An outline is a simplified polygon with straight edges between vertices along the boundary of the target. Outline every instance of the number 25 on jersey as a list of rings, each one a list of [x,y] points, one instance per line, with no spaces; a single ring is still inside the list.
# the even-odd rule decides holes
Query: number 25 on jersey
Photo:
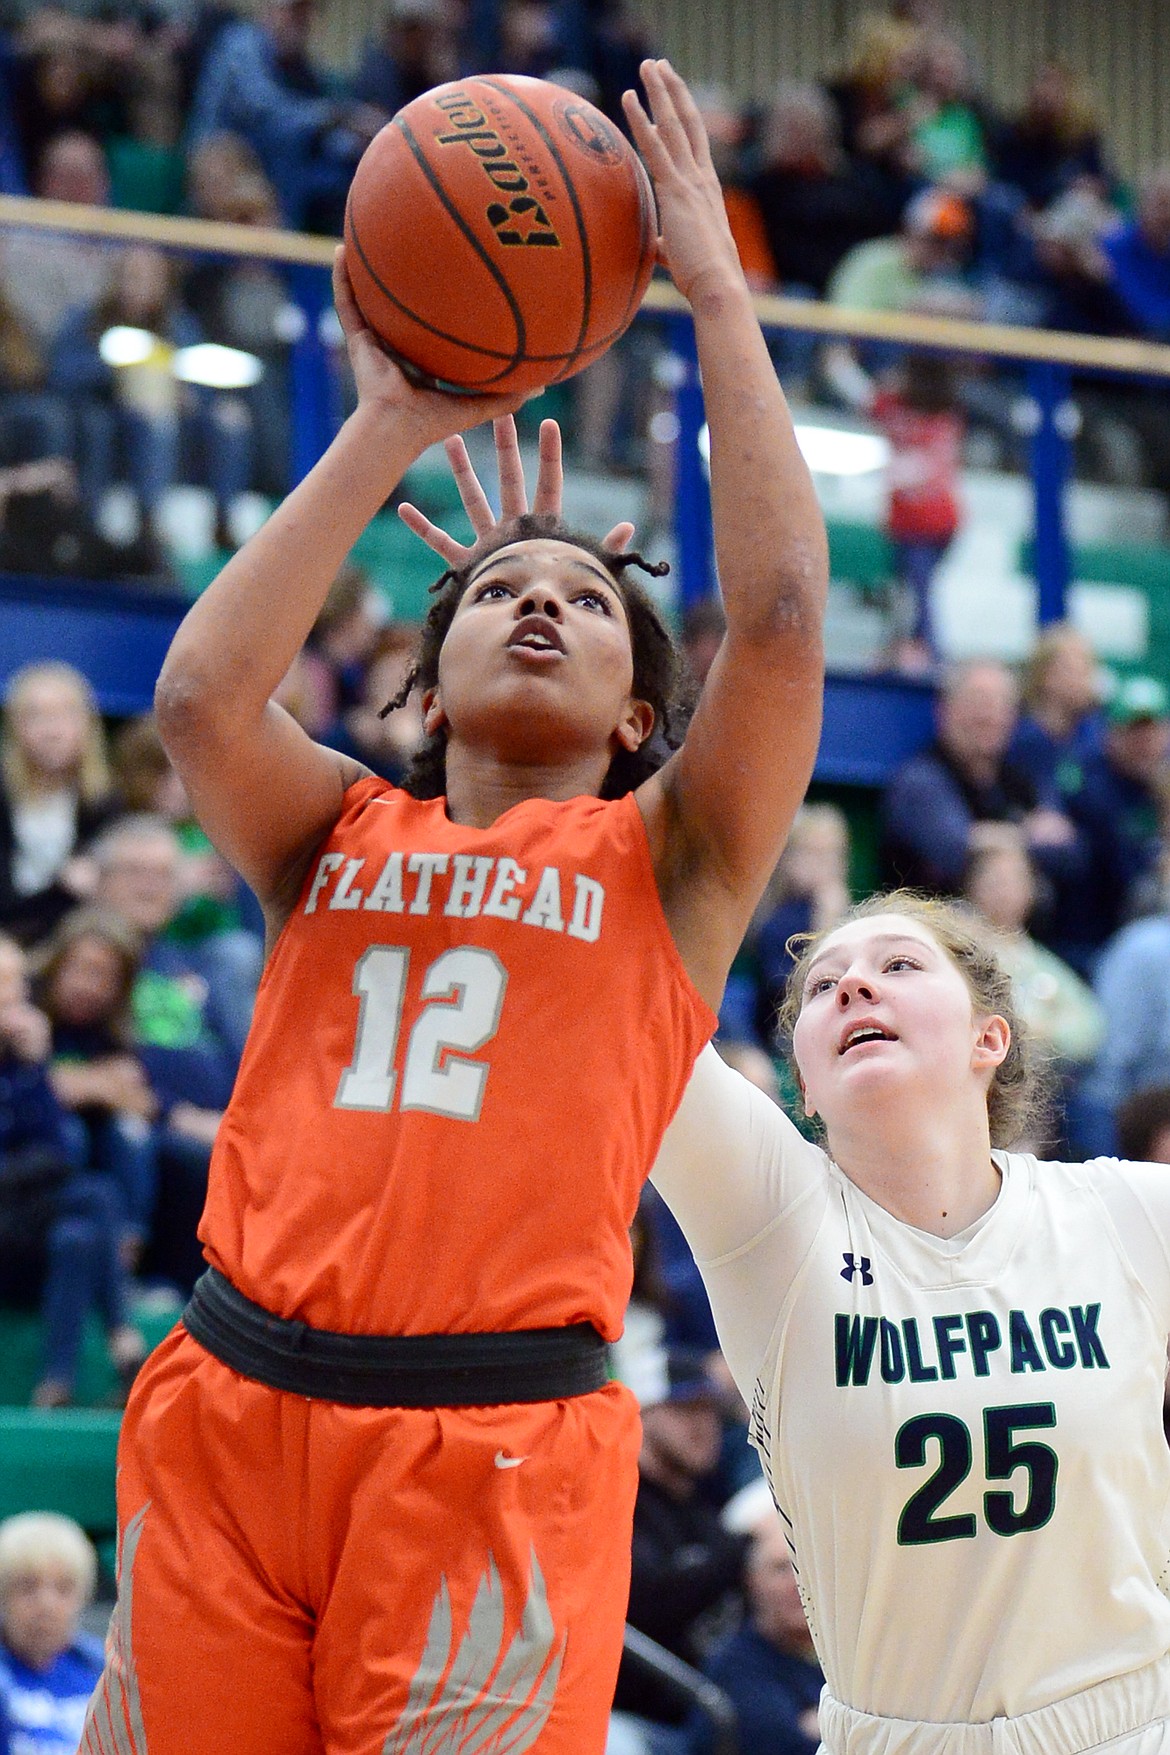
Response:
[[[478,1121],[490,1068],[467,1055],[491,1042],[499,1027],[508,974],[493,952],[473,947],[456,947],[443,952],[427,969],[421,985],[422,1008],[409,1030],[398,1100],[399,1110],[420,1110],[463,1121]],[[353,1057],[338,1083],[334,1107],[386,1113],[394,1102],[396,1082],[395,1057],[401,1031],[410,954],[406,948],[374,944],[362,954],[355,967],[352,988],[360,1003]]]

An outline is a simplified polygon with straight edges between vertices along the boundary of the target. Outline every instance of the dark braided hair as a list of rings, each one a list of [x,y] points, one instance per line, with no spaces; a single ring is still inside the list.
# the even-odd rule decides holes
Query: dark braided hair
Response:
[[[396,696],[382,709],[382,716],[404,705],[415,687],[424,691],[437,685],[440,654],[451,623],[474,573],[496,552],[521,540],[552,539],[578,547],[599,561],[609,573],[625,607],[630,627],[635,697],[647,701],[654,711],[654,729],[637,751],[618,749],[611,762],[599,795],[606,800],[624,796],[659,769],[683,740],[697,694],[688,672],[651,597],[640,583],[626,576],[626,569],[637,566],[655,578],[669,571],[667,562],[649,563],[637,552],[612,554],[595,538],[570,528],[555,516],[525,514],[495,530],[477,546],[462,568],[447,570],[430,588],[435,597],[425,618],[417,654]],[[412,757],[402,787],[419,800],[440,797],[446,792],[446,728],[428,736]]]

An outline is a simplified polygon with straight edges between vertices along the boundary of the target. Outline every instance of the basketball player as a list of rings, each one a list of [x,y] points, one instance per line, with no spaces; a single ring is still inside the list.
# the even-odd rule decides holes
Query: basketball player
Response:
[[[956,909],[899,892],[861,904],[839,927],[809,939],[792,977],[787,1008],[804,1107],[824,1131],[824,1150],[804,1139],[776,1107],[705,1049],[653,1172],[699,1258],[730,1367],[752,1408],[752,1428],[792,1549],[807,1617],[827,1683],[819,1712],[824,1751],[837,1755],[1157,1755],[1170,1749],[1170,1458],[1162,1432],[1162,1400],[1170,1317],[1170,1180],[1165,1167],[1104,1160],[1082,1165],[1047,1163],[1003,1150],[1025,1123],[1031,1077],[1006,978],[985,928]]]
[[[664,259],[694,314],[712,435],[712,493],[729,633],[680,750],[673,653],[649,600],[616,554],[548,519],[553,437],[536,518],[495,527],[439,588],[417,661],[427,744],[404,792],[308,739],[270,700],[360,531],[425,447],[502,408],[413,389],[365,330],[339,263],[336,286],[360,403],[325,457],[191,610],[176,637],[157,688],[160,726],[205,828],[263,900],[270,950],[238,1082],[216,1144],[202,1236],[211,1266],[179,1325],[141,1372],[123,1426],[119,1471],[120,1585],[105,1674],[86,1724],[84,1755],[600,1755],[626,1609],[638,1432],[633,1398],[606,1378],[604,1342],[619,1333],[631,1275],[627,1234],[642,1182],[713,1019],[726,971],[808,781],[819,731],[826,555],[823,525],[739,267],[698,111],[668,63],[644,65],[650,115],[630,96],[630,122],[657,189]]]

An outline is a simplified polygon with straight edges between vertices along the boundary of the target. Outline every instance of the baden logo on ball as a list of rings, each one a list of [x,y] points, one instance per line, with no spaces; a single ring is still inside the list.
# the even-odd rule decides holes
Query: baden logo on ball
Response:
[[[405,106],[370,144],[353,179],[346,212],[346,261],[359,309],[386,347],[416,382],[459,393],[534,391],[571,376],[595,360],[624,332],[636,313],[656,260],[657,220],[649,179],[629,141],[608,119],[578,95],[546,81],[511,75],[477,75],[438,87]]]

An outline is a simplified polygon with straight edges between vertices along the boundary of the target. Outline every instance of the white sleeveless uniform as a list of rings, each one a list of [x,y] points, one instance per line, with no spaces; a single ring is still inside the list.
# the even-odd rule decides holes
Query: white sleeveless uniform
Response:
[[[992,1210],[964,1233],[945,1241],[898,1221],[863,1193],[767,1099],[704,1050],[652,1176],[685,1231],[706,1283],[725,1356],[752,1413],[752,1433],[790,1539],[808,1620],[828,1683],[820,1714],[824,1747],[835,1755],[1066,1755],[1107,1745],[1119,1755],[1170,1753],[1170,1459],[1161,1424],[1170,1316],[1170,1167],[1101,1161],[1075,1166],[995,1153],[1003,1184]]]

